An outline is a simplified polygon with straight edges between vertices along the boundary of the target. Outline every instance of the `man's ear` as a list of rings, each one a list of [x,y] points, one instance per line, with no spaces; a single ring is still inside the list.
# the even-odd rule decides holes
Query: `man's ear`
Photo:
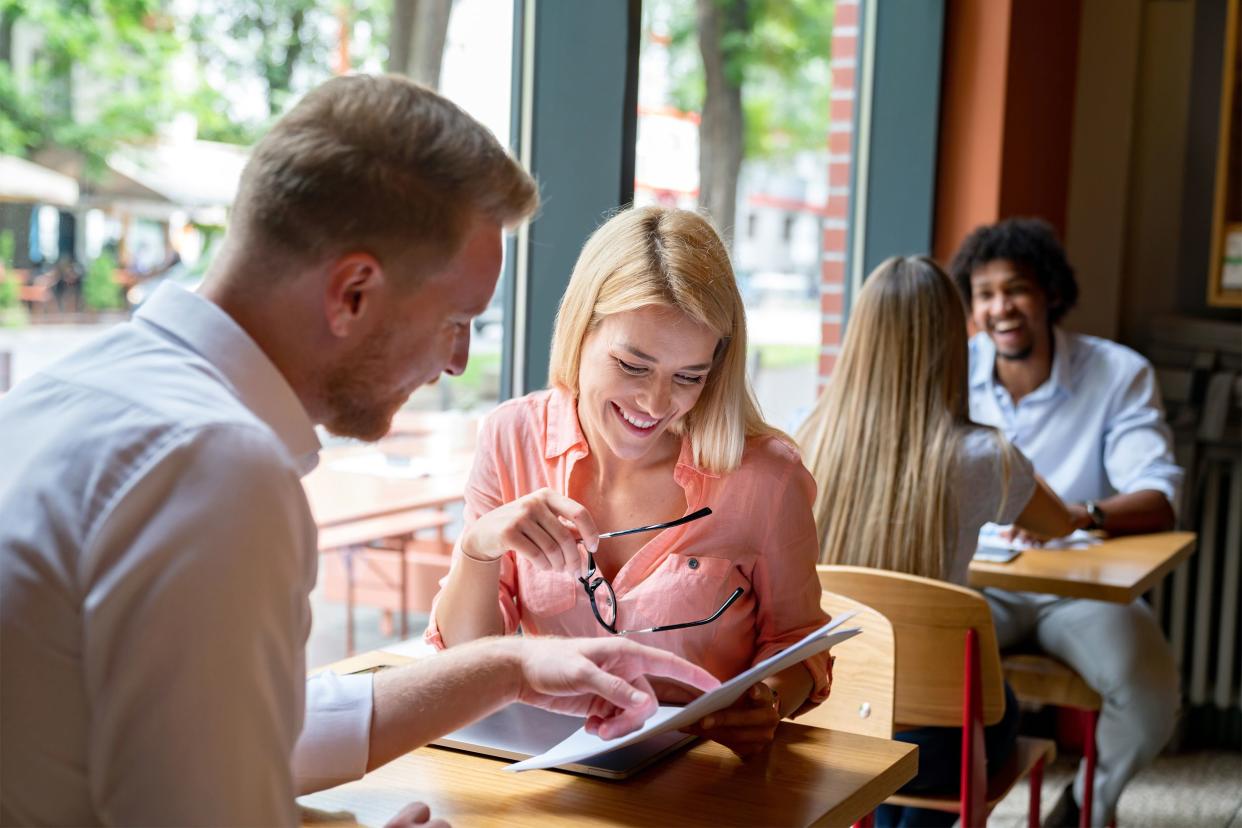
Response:
[[[385,283],[385,276],[382,267],[373,255],[363,252],[355,252],[342,255],[327,264],[328,276],[325,288],[324,307],[329,328],[333,335],[339,338],[346,338],[364,318],[367,314],[375,311],[379,294]]]

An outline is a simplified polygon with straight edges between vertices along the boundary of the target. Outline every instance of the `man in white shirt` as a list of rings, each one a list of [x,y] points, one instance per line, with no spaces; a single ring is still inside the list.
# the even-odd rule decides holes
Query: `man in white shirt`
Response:
[[[950,267],[979,331],[970,344],[970,412],[973,420],[997,427],[1033,462],[1035,469],[1068,504],[1078,527],[1123,534],[1170,530],[1175,523],[1174,505],[1184,472],[1173,462],[1171,433],[1165,421],[1153,368],[1142,356],[1117,343],[1064,330],[1057,324],[1075,303],[1078,294],[1074,274],[1050,226],[1036,219],[1012,219],[976,229],[962,244]],[[1109,825],[1124,784],[1156,755],[1170,737],[1180,698],[1178,675],[1172,652],[1148,606],[1141,600],[1129,605],[987,589],[1002,648],[1029,639],[1074,668],[1104,699],[1097,728],[1098,762],[1095,774],[1091,824]],[[1084,797],[1084,773],[1081,767],[1072,789],[1064,793],[1048,824],[1076,824]]]
[[[244,174],[226,242],[199,296],[165,286],[126,324],[0,398],[0,824],[295,824],[295,794],[343,782],[516,699],[574,713],[616,711],[589,724],[607,737],[633,728],[656,709],[647,675],[670,677],[706,689],[718,683],[709,674],[668,654],[621,640],[490,640],[380,675],[305,678],[304,646],[310,623],[308,596],[316,577],[316,530],[299,478],[315,466],[319,444],[312,425],[362,439],[377,439],[414,388],[466,366],[471,319],[486,308],[499,273],[502,229],[527,219],[538,205],[535,184],[485,129],[448,101],[402,78],[338,77],[309,94],[258,144]],[[598,534],[585,515],[575,528],[587,544]],[[425,822],[426,809],[406,817]]]

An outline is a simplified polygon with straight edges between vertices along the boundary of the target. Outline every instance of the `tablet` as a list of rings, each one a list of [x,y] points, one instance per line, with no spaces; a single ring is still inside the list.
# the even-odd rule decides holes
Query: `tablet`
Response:
[[[1007,563],[1013,560],[1021,554],[1021,550],[1013,547],[979,543],[973,556],[974,560],[997,563]]]
[[[583,718],[548,711],[520,703],[513,703],[493,714],[432,742],[436,746],[504,759],[521,760],[542,754],[577,731],[583,724]],[[581,762],[562,766],[558,769],[593,776],[614,779],[625,779],[694,741],[696,737],[673,730],[610,752],[599,754]]]

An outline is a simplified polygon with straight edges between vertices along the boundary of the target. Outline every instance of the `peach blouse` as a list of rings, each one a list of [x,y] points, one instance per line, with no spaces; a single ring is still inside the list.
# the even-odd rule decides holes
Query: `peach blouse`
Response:
[[[611,580],[618,604],[618,627],[632,629],[697,620],[711,615],[739,585],[746,591],[717,621],[699,627],[630,636],[635,640],[674,652],[725,680],[794,643],[829,620],[820,607],[821,592],[815,569],[819,546],[812,511],[815,484],[793,448],[777,438],[763,437],[748,441],[740,468],[721,476],[696,467],[688,440],[684,441],[673,477],[684,490],[689,512],[709,505],[712,516],[654,534]],[[503,403],[483,421],[465,500],[464,519],[467,527],[482,514],[545,486],[567,496],[572,468],[590,452],[571,395],[562,389],[540,391]],[[594,637],[607,634],[593,615],[586,592],[573,573],[541,571],[511,551],[502,558],[498,600],[507,634],[521,628],[526,634]],[[814,681],[808,705],[826,699],[830,684],[829,658],[823,653],[804,662]],[[443,649],[433,606],[425,640]]]

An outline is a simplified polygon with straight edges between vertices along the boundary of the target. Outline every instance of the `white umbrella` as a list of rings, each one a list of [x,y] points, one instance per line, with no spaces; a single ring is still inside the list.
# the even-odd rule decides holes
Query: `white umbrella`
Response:
[[[71,208],[77,202],[79,194],[78,184],[74,179],[29,161],[12,156],[0,155],[0,201],[35,202]]]

